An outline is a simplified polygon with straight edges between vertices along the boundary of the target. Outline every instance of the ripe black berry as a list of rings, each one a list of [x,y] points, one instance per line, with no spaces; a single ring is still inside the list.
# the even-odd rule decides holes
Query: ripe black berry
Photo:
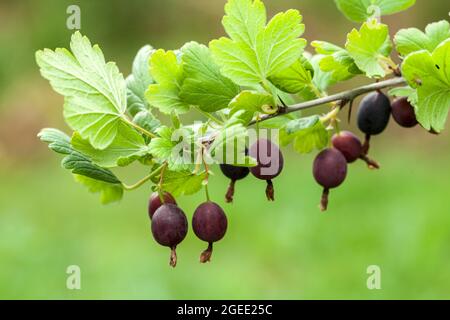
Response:
[[[247,167],[239,167],[231,165],[225,164],[221,164],[220,167],[223,174],[231,180],[228,190],[225,197],[227,203],[228,202],[229,203],[233,201],[233,197],[235,189],[235,185],[236,181],[241,180],[245,178],[249,175],[250,171]]]
[[[162,201],[160,195],[158,192],[154,192],[151,196],[149,201],[148,210],[149,216],[151,220],[154,214],[157,210],[160,207],[164,204],[173,204],[177,205],[176,201],[173,196],[169,193],[165,191],[162,195]]]
[[[356,135],[351,132],[347,131],[342,131],[332,137],[332,143],[334,148],[340,151],[346,159],[348,163],[353,163],[358,159],[362,159],[368,164],[369,168],[379,168],[379,164],[364,154],[363,149],[363,145],[360,139]]]
[[[153,216],[151,228],[154,239],[161,245],[171,248],[170,265],[175,268],[177,262],[176,249],[177,245],[183,241],[186,236],[188,229],[188,224],[186,216],[180,208],[173,204],[164,204],[157,209]]]
[[[276,178],[283,170],[284,162],[283,156],[280,149],[273,143],[269,140],[263,139],[259,139],[249,148],[249,155],[257,160],[258,165],[250,169],[252,174],[257,178],[263,180],[267,181],[266,195],[269,201],[274,201],[274,190],[273,186],[272,179]]]
[[[366,139],[363,145],[363,152],[367,155],[369,150],[370,138],[373,135],[377,135],[383,132],[388,125],[391,113],[391,106],[389,98],[381,92],[377,91],[369,94],[363,98],[360,105],[357,122],[360,130],[366,134]]]
[[[395,121],[401,126],[406,128],[410,128],[415,126],[419,123],[416,118],[414,107],[408,102],[407,98],[398,98],[392,105],[392,114]]]
[[[313,174],[315,179],[324,189],[321,201],[321,210],[324,211],[327,209],[328,204],[328,200],[329,190],[337,187],[343,183],[346,177],[347,173],[347,163],[346,159],[342,153],[336,149],[332,148],[323,151],[317,156],[314,162],[313,169]]]
[[[391,106],[389,98],[381,92],[373,92],[364,97],[364,98],[361,102],[358,114],[358,126],[361,131],[369,135],[377,135],[383,132],[386,128],[388,124],[391,112]]]
[[[205,263],[210,261],[213,248],[213,243],[222,239],[226,233],[227,227],[227,218],[221,207],[215,203],[211,202],[206,202],[202,204],[195,210],[192,221],[192,225],[194,232],[199,239],[208,242],[208,248],[200,255],[200,262]]]

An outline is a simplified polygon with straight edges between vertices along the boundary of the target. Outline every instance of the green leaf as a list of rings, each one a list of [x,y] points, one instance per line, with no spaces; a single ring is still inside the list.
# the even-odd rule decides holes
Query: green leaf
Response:
[[[335,0],[339,10],[350,20],[357,22],[361,22],[365,21],[376,13],[375,8],[376,6],[378,8],[381,15],[388,15],[403,11],[409,8],[415,4],[415,0]]]
[[[246,145],[248,134],[248,129],[244,126],[246,119],[245,110],[239,110],[232,114],[220,131],[216,133],[214,141],[209,148],[209,154],[212,159],[218,163],[225,163],[238,166],[256,166],[256,160],[246,156]]]
[[[327,57],[327,56],[320,54],[318,54],[313,56],[310,60],[312,67],[313,65],[314,73],[313,82],[315,86],[318,90],[322,92],[326,92],[329,87],[337,83],[336,79],[333,78],[333,74],[330,72],[326,72],[321,69],[320,64],[323,59]],[[311,97],[309,100],[313,99],[315,97]]]
[[[359,31],[354,29],[348,34],[347,39],[346,48],[349,54],[359,69],[365,73],[369,77],[384,77],[389,69],[388,66],[389,57],[392,48],[387,25],[381,24],[374,20],[364,23]]]
[[[48,143],[50,149],[58,153],[66,155],[62,162],[64,168],[72,171],[72,173],[81,175],[112,184],[121,184],[120,180],[109,170],[100,167],[92,163],[91,159],[85,155],[73,149],[73,148],[70,142],[70,137],[64,133],[56,129],[43,129],[37,136],[44,142]]]
[[[71,46],[72,53],[65,49],[57,49],[53,51],[47,49],[36,52],[36,60],[40,68],[42,76],[49,80],[54,90],[65,97],[64,110],[65,119],[71,128],[77,131],[97,149],[104,149],[110,145],[116,136],[118,128],[123,119],[126,108],[126,82],[115,64],[111,62],[106,63],[102,52],[98,45],[92,46],[88,38],[77,32],[72,35]]]
[[[90,193],[100,193],[101,204],[107,204],[119,201],[123,198],[123,189],[122,185],[118,184],[112,184],[96,180],[85,176],[74,174],[74,179],[79,183],[87,187]]]
[[[425,33],[416,28],[401,29],[395,36],[394,40],[398,52],[403,56],[405,56],[415,51],[426,50],[432,53],[440,43],[450,38],[450,23],[445,20],[444,20],[426,25]]]
[[[76,132],[73,134],[71,142],[74,149],[89,157],[96,165],[106,168],[111,168],[119,166],[124,166],[128,165],[134,161],[149,154],[149,148],[145,142],[144,138],[134,130],[129,128],[128,126],[122,125],[119,129],[118,133],[112,144],[107,148],[103,150],[98,150],[92,147],[87,140],[85,140]]]
[[[221,75],[219,66],[213,60],[208,47],[199,44],[195,42],[191,42],[182,47],[182,58],[184,65],[184,70],[186,78],[181,89],[180,96],[186,103],[197,106],[202,110],[206,112],[213,112],[227,108],[229,103],[239,92],[239,87],[227,78]]]
[[[184,102],[180,97],[180,91],[185,79],[185,75],[182,64],[178,59],[174,51],[165,51],[161,49],[153,53],[150,59],[150,72],[157,84],[151,84],[148,89],[145,95],[148,102],[153,106],[159,109],[162,113],[169,114],[173,112],[180,114],[185,113],[189,111],[189,105]]]
[[[350,55],[345,49],[331,43],[323,41],[313,41],[312,44],[318,54],[322,54],[325,56],[320,60],[319,65],[321,70],[328,73],[331,73],[331,82],[336,83],[350,79],[361,72],[356,65],[354,59]]]
[[[259,128],[276,129],[282,129],[286,127],[287,123],[288,123],[292,120],[296,119],[296,115],[293,113],[289,113],[291,114],[286,114],[277,116],[259,123]]]
[[[284,144],[288,142],[293,142],[293,146],[296,151],[302,154],[307,154],[311,152],[315,149],[321,150],[328,145],[330,137],[329,133],[321,121],[319,116],[311,116],[311,117],[295,119],[289,122],[284,129],[286,133]]]
[[[39,131],[38,137],[42,141],[48,143],[48,147],[55,152],[61,154],[66,155],[70,155],[73,151],[70,140],[70,137],[61,131],[57,129],[50,128],[46,128]]]
[[[311,90],[311,87],[313,84],[312,80],[314,75],[314,70],[312,66],[308,60],[302,56],[302,57],[295,62],[292,66],[273,75],[269,79],[276,87],[283,91],[288,93],[295,94],[307,89]]]
[[[149,66],[149,59],[155,50],[150,45],[146,45],[139,50],[133,62],[132,73],[126,80],[127,86],[127,109],[132,116],[135,116],[139,111],[148,110],[149,106],[147,101],[145,98],[145,94],[150,84],[154,83],[153,79],[150,73]]]
[[[188,168],[190,163],[191,165],[195,159],[196,154],[193,149],[193,131],[187,128],[175,129],[163,126],[157,130],[159,137],[152,139],[149,145],[150,153],[161,162],[167,161],[170,170],[178,170]]]
[[[135,115],[133,119],[133,123],[137,124],[139,127],[143,128],[148,131],[156,134],[156,130],[161,126],[161,122],[149,111],[145,110],[142,110]]]
[[[177,171],[165,170],[162,181],[162,187],[161,189],[172,194],[175,198],[182,195],[192,195],[198,192],[202,187],[207,175],[203,172],[196,174],[188,170]],[[159,183],[160,176],[158,176],[153,179],[153,183]]]
[[[266,17],[265,7],[260,0],[229,0],[225,8],[226,15],[223,20],[223,25],[230,38],[223,38],[211,41],[210,48],[216,62],[220,65],[222,73],[236,83],[243,86],[257,86],[271,76],[291,66],[301,55],[307,41],[299,38],[304,33],[304,26],[301,22],[303,18],[297,10],[289,10],[284,13],[278,13],[265,27]]]
[[[406,57],[402,66],[402,72],[411,87],[417,89],[416,117],[419,122],[425,129],[440,132],[444,129],[450,106],[450,40],[447,40],[437,47],[432,54],[425,50],[413,53]]]
[[[409,102],[414,106],[417,105],[418,98],[417,95],[417,90],[414,89],[409,86],[404,86],[406,87],[398,87],[390,89],[388,93],[390,96],[397,97],[407,97]]]
[[[231,101],[229,106],[231,115],[235,114],[236,112],[243,111],[241,114],[241,119],[243,119],[245,124],[249,123],[257,112],[262,113],[266,113],[268,109],[276,111],[276,107],[273,106],[274,102],[273,100],[273,96],[267,93],[247,90],[243,91],[238,95]]]
[[[236,41],[248,44],[252,47],[254,47],[256,43],[258,33],[265,27],[267,18],[266,10],[264,4],[258,0],[253,1],[249,0],[241,1],[243,0],[229,0],[225,7],[225,12],[226,14],[222,21],[226,32],[230,37]]]
[[[416,90],[408,86],[404,86],[406,87],[398,87],[390,89],[388,93],[390,96],[399,97],[406,97],[410,95],[416,91]]]

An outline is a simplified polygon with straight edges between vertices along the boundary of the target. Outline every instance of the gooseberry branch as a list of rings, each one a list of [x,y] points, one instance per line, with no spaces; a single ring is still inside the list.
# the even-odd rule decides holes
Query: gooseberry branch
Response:
[[[379,1],[376,7],[358,0],[336,0],[339,10],[352,21],[363,23],[359,29],[353,28],[347,35],[344,47],[320,40],[308,41],[302,37],[305,27],[300,10],[292,9],[276,15],[269,22],[264,4],[259,0],[228,0],[223,25],[228,36],[212,40],[207,46],[191,40],[178,50],[153,49],[149,44],[140,49],[133,63],[132,73],[125,79],[116,64],[105,60],[102,50],[79,32],[72,34],[70,51],[63,49],[37,51],[36,57],[42,76],[48,80],[55,91],[64,96],[64,118],[74,133],[68,134],[53,128],[43,129],[38,136],[54,151],[64,156],[61,165],[75,175],[76,181],[88,187],[89,191],[99,193],[104,204],[121,200],[125,192],[152,183],[148,209],[153,237],[157,243],[170,249],[170,266],[175,267],[177,263],[176,249],[188,233],[187,216],[177,202],[177,197],[192,195],[204,189],[207,200],[199,205],[192,216],[191,227],[197,237],[208,244],[200,256],[200,263],[210,262],[214,244],[225,236],[228,224],[226,213],[208,192],[208,182],[213,173],[211,165],[219,163],[221,172],[230,181],[224,202],[233,203],[236,182],[252,176],[265,186],[265,195],[268,201],[275,201],[274,180],[282,173],[285,161],[280,146],[291,146],[299,155],[318,151],[313,164],[313,177],[322,189],[320,209],[327,210],[330,192],[345,182],[351,163],[363,160],[371,170],[381,166],[369,156],[370,139],[384,133],[391,119],[404,128],[421,127],[428,132],[438,134],[444,130],[450,107],[450,55],[450,23],[444,20],[428,25],[424,33],[414,28],[398,30],[393,40],[388,25],[381,23],[381,14],[392,14],[405,10],[413,4],[406,5],[404,0]],[[125,184],[113,173],[112,168],[129,166],[134,161],[146,167],[146,176],[132,185]],[[348,105],[348,119],[350,123],[354,100],[363,95],[358,107],[356,123],[360,134],[344,130],[339,127],[341,112]],[[332,87],[357,76],[371,79],[372,83],[329,95]],[[284,116],[323,105],[325,110],[309,116]],[[181,118],[194,109],[203,119]],[[368,10],[355,10],[351,1]],[[309,42],[315,53],[304,51]],[[259,124],[278,117],[275,122]],[[402,60],[399,66],[393,60]],[[399,55],[392,57],[393,50]]]
[[[406,81],[404,78],[400,77],[390,79],[374,83],[338,93],[313,100],[304,102],[290,106],[286,108],[280,109],[283,111],[272,115],[261,116],[258,120],[251,121],[249,125],[253,125],[258,122],[262,122],[276,117],[285,114],[293,113],[329,103],[340,101],[351,101],[360,96],[366,93],[370,92],[398,86],[405,85]]]

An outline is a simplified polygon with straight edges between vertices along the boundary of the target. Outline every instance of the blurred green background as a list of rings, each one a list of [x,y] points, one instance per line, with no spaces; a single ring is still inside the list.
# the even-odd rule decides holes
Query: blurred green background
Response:
[[[36,49],[68,46],[71,31],[66,29],[67,5],[78,4],[81,8],[82,32],[101,45],[108,59],[116,61],[124,74],[128,75],[135,52],[145,43],[172,50],[193,39],[204,43],[224,33],[220,23],[225,0],[132,0],[124,1],[0,0],[0,298],[7,299],[79,299],[83,298],[162,299],[348,299],[450,299],[450,169],[450,137],[448,130],[436,137],[418,128],[410,130],[401,129],[392,122],[384,135],[374,139],[372,156],[382,163],[382,170],[372,173],[361,163],[352,164],[346,184],[332,192],[329,213],[320,213],[317,207],[321,191],[311,176],[312,156],[301,156],[286,150],[287,163],[284,174],[275,181],[277,202],[266,203],[263,183],[251,178],[238,184],[234,205],[224,205],[223,197],[228,182],[218,173],[211,179],[211,197],[225,207],[229,220],[229,230],[225,239],[216,245],[212,264],[198,264],[199,253],[207,246],[195,238],[192,231],[178,249],[179,263],[175,270],[168,267],[169,251],[155,244],[151,235],[146,209],[150,186],[128,194],[120,204],[101,206],[96,195],[90,194],[59,166],[60,159],[35,137],[41,127],[57,127],[68,131],[62,120],[62,100],[39,75],[34,59]],[[270,14],[290,8],[301,9],[306,25],[306,38],[327,40],[343,45],[346,33],[355,25],[345,20],[330,0],[265,0]],[[407,12],[384,18],[391,27],[392,34],[402,27],[416,26],[422,29],[429,22],[448,18],[449,4],[441,0],[418,0],[416,6]],[[79,264],[82,274],[82,291],[66,290],[66,267]],[[378,265],[381,269],[382,290],[368,290],[366,269],[369,265]],[[204,198],[202,193],[178,200],[190,219],[195,208]],[[118,174],[131,183],[144,174],[142,168],[135,166]],[[332,91],[359,84],[360,79],[339,86]]]

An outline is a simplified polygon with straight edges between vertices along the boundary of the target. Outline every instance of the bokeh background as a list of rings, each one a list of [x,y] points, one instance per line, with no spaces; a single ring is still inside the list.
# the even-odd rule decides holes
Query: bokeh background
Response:
[[[185,41],[196,40],[204,43],[223,34],[221,22],[225,0],[93,0],[79,1],[57,0],[0,0],[0,299],[107,299],[223,299],[227,298],[246,299],[450,299],[450,134],[432,135],[419,128],[408,130],[399,128],[392,121],[385,134],[374,139],[372,156],[382,163],[382,171],[370,172],[363,163],[352,164],[346,184],[332,192],[329,213],[321,214],[317,206],[321,191],[311,177],[312,156],[300,156],[287,149],[285,173],[275,181],[277,202],[266,203],[263,183],[251,178],[238,184],[234,205],[225,205],[223,199],[227,182],[218,172],[211,181],[212,198],[224,206],[229,218],[229,230],[225,239],[216,245],[212,264],[200,265],[197,258],[206,245],[196,239],[191,230],[178,250],[179,264],[175,271],[168,266],[168,250],[155,244],[151,235],[146,209],[150,185],[127,195],[121,203],[101,207],[97,195],[90,194],[60,166],[60,157],[50,152],[35,136],[41,127],[57,127],[69,132],[62,120],[62,100],[39,75],[34,59],[34,52],[41,48],[67,47],[72,30],[66,30],[67,6],[77,3],[81,8],[82,32],[101,45],[108,59],[116,61],[124,74],[128,74],[136,51],[145,43],[168,49],[179,48]],[[265,0],[270,15],[289,8],[299,8],[304,16],[307,40],[321,39],[344,45],[346,33],[357,25],[345,20],[330,0]],[[418,0],[415,7],[406,12],[385,18],[393,34],[401,27],[417,26],[422,29],[430,22],[448,18],[449,4],[441,0]],[[82,290],[72,292],[66,288],[66,267],[79,264],[82,274]],[[379,265],[382,272],[382,290],[368,290],[366,269],[369,265]],[[204,198],[202,193],[195,196],[180,198],[179,202],[190,218],[195,208]],[[131,183],[144,174],[141,167],[134,166],[117,174]],[[361,78],[331,89],[335,91],[361,83]]]

